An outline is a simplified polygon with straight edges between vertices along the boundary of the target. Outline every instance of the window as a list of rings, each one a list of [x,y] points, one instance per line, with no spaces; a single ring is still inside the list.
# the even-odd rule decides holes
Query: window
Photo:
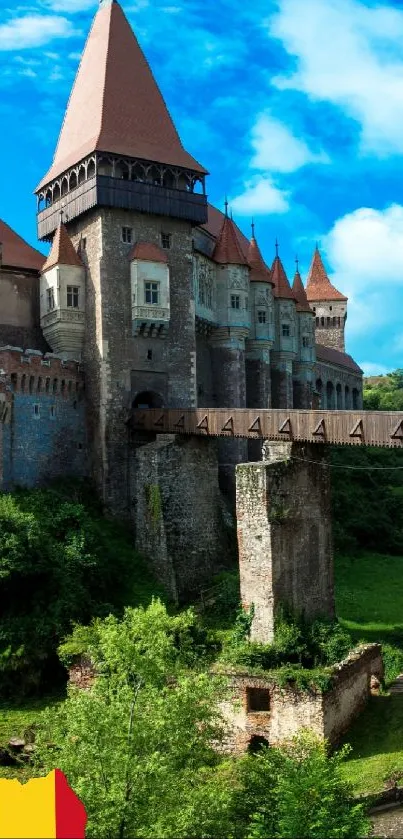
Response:
[[[145,304],[159,305],[159,284],[152,282],[145,282]]]
[[[285,337],[290,337],[290,325],[288,324],[282,324],[282,336]]]
[[[86,246],[87,240],[84,236],[81,240],[81,251],[85,251],[86,250]]]
[[[171,234],[163,233],[161,233],[161,240],[162,248],[165,249],[170,249],[171,247]]]
[[[305,348],[309,348],[310,344],[309,337],[307,336],[303,336],[302,341],[302,346]]]
[[[248,309],[248,305],[249,305],[248,301],[248,297],[245,297],[245,308],[246,312]]]
[[[212,309],[213,307],[213,286],[212,279],[210,275],[206,276],[200,276],[199,281],[199,303],[207,308]]]
[[[79,287],[73,286],[67,286],[67,308],[79,308]]]
[[[265,324],[266,322],[266,311],[262,310],[258,311],[258,323],[261,324]]]
[[[55,417],[55,407],[56,406],[52,405],[50,407],[50,418],[54,419]]]
[[[239,310],[240,308],[240,296],[238,295],[231,295],[231,308]]]
[[[270,693],[268,689],[256,688],[246,688],[247,708],[248,713],[259,712],[266,712],[270,711]]]
[[[147,360],[152,360],[152,350],[150,349],[148,349],[147,354]]]
[[[52,288],[48,288],[46,293],[47,295],[47,310],[50,311],[54,310],[55,306],[54,295],[54,289]]]
[[[131,227],[129,227],[124,226],[121,230],[121,234],[122,242],[126,244],[131,244],[132,242],[132,235],[133,231]]]
[[[34,414],[35,418],[39,418],[40,414],[40,408],[39,404],[34,404]]]

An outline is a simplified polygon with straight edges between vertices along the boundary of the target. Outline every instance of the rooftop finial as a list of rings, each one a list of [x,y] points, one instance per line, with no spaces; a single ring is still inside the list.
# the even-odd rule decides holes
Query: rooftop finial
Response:
[[[225,200],[225,216],[228,217],[228,199],[226,195]]]
[[[63,222],[64,212],[64,208],[62,207],[59,212],[60,220],[60,224],[64,223]]]
[[[255,238],[255,227],[254,218],[252,218],[251,226],[252,230],[252,237]]]
[[[299,259],[297,254],[295,258],[296,266],[296,270],[299,274]]]
[[[279,244],[277,238],[276,239],[275,243],[276,253],[276,258],[278,258],[279,254]]]

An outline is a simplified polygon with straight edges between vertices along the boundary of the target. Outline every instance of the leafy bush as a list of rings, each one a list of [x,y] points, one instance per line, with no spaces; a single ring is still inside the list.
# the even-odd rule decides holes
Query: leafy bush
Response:
[[[396,646],[388,644],[382,644],[382,654],[384,666],[384,678],[387,685],[393,682],[397,677],[403,673],[403,650]]]
[[[135,595],[134,577],[137,573],[155,592],[155,586],[130,545],[130,541],[120,526],[105,521],[93,502],[89,508],[80,499],[81,488],[68,484],[66,488],[60,487],[45,490],[19,491],[12,495],[0,494],[0,596],[2,605],[0,619],[0,661],[1,693],[23,694],[47,687],[46,682],[64,674],[56,655],[57,645],[75,622],[89,623],[93,616],[101,616],[122,608],[125,597]]]

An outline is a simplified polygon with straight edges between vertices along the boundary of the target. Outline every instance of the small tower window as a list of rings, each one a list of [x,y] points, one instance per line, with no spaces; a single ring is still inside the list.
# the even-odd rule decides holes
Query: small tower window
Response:
[[[302,346],[305,348],[309,348],[310,344],[310,341],[308,336],[303,336],[302,339]]]
[[[34,404],[34,417],[38,419],[40,415],[40,408],[39,404]]]
[[[240,296],[238,295],[231,295],[231,308],[234,309],[239,310],[240,308]]]
[[[147,282],[145,284],[145,304],[158,305],[159,303],[159,283]]]
[[[282,336],[285,337],[290,337],[290,325],[285,323],[283,324],[282,325]]]
[[[122,242],[126,244],[131,244],[132,242],[132,235],[133,231],[131,227],[124,226],[121,230],[121,234]]]
[[[249,305],[249,303],[247,295],[245,298],[245,309],[247,312]]]
[[[161,233],[161,240],[162,248],[165,249],[170,249],[171,247],[171,234],[165,233]]]
[[[266,311],[262,310],[258,311],[258,323],[261,324],[266,324],[266,319],[267,321],[266,315]]]
[[[152,360],[152,350],[150,349],[148,349],[147,354],[147,360]]]
[[[54,293],[54,289],[52,288],[48,288],[47,291],[47,310],[48,312],[54,310],[55,306]]]
[[[256,688],[247,688],[246,692],[247,704],[247,709],[248,713],[265,712],[270,711],[270,693],[268,689]]]
[[[73,286],[67,286],[67,308],[79,308],[79,287]]]

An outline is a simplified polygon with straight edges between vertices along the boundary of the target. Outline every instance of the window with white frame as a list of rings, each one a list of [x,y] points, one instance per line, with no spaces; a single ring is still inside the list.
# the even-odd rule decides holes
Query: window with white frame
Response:
[[[285,337],[290,337],[290,325],[287,323],[283,323],[282,326],[282,336]]]
[[[231,295],[231,308],[237,310],[241,309],[240,308],[240,296],[238,295]]]
[[[266,312],[265,310],[259,310],[258,313],[258,323],[261,324],[266,324],[267,317]]]
[[[54,293],[54,289],[52,288],[48,288],[46,292],[47,300],[47,312],[52,311],[55,307]]]
[[[132,237],[133,231],[131,227],[123,226],[121,230],[121,234],[122,242],[126,244],[131,244],[132,242]]]
[[[305,348],[309,348],[310,346],[310,340],[308,336],[303,336],[302,339],[302,346]]]
[[[79,308],[79,287],[73,286],[67,286],[67,308]]]
[[[148,305],[159,305],[159,283],[153,282],[145,282],[145,291],[144,295],[145,299],[145,303]]]

